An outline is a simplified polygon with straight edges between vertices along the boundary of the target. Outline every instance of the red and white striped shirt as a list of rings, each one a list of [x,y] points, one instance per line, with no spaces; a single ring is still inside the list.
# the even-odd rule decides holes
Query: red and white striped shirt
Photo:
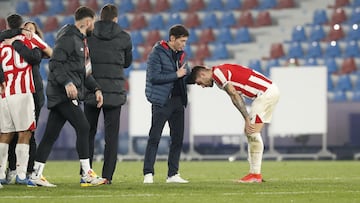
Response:
[[[222,65],[212,67],[213,76],[212,76],[216,84],[222,89],[229,83],[232,84],[238,93],[252,99],[256,98],[260,94],[264,93],[267,89],[272,83],[272,81],[260,73],[247,67],[239,65],[233,64],[220,64]]]
[[[35,92],[35,90],[32,73],[32,65],[28,64],[23,57],[19,55],[11,45],[6,45],[2,42],[0,45],[0,59],[1,63],[4,73],[5,82],[6,84],[5,93],[1,95],[3,98],[10,95],[18,94],[31,93]],[[45,49],[48,45],[36,35],[29,40],[23,35],[17,35],[15,39],[22,41],[28,48],[32,49],[38,47],[41,49]]]

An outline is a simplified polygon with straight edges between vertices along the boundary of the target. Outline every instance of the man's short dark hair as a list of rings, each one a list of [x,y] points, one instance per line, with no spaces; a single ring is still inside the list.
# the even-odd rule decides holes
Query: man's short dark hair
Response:
[[[22,17],[20,15],[16,14],[12,14],[7,17],[7,22],[10,29],[16,29],[21,27],[23,23],[24,22]]]
[[[194,66],[192,69],[191,73],[188,79],[188,83],[191,84],[195,84],[195,81],[200,71],[207,69],[203,66]]]
[[[93,18],[95,17],[95,13],[91,8],[84,6],[80,6],[80,7],[76,9],[74,16],[75,17],[75,21],[78,21],[83,19],[87,17]]]
[[[174,36],[176,40],[177,39],[183,37],[187,37],[189,36],[189,32],[188,31],[184,26],[180,24],[175,24],[177,25],[174,25],[170,28],[169,33],[169,38],[170,40],[170,36]]]
[[[112,4],[106,4],[101,10],[100,14],[101,18],[101,20],[108,21],[112,21],[114,18],[118,16],[118,10],[116,6]]]

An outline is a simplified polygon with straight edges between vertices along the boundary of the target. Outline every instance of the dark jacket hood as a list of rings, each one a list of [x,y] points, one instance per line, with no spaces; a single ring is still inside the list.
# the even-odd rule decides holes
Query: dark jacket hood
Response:
[[[85,37],[75,25],[67,24],[68,25],[64,25],[59,31],[57,35],[57,38],[59,38],[63,36],[70,35],[76,35],[80,38],[82,39],[85,38]]]
[[[97,21],[95,24],[95,28],[93,32],[93,35],[102,40],[111,40],[117,36],[122,32],[122,30],[115,22],[109,21]]]

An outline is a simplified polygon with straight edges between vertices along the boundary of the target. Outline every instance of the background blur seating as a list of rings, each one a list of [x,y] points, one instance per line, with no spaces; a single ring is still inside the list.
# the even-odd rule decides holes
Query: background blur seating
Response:
[[[352,57],[348,57],[350,58],[344,58],[342,62],[340,67],[339,74],[349,74],[355,72],[357,69],[357,65],[355,59]]]
[[[135,6],[132,0],[121,0],[121,4],[119,5],[118,6],[118,10],[119,14],[123,14],[127,13],[132,12],[135,10]]]
[[[212,28],[217,28],[218,26],[217,17],[214,12],[206,12],[204,15],[204,16],[201,23],[201,28],[205,29]]]
[[[273,24],[272,19],[270,15],[270,12],[267,10],[263,10],[265,11],[260,11],[257,15],[255,22],[255,25],[259,27],[264,26],[269,26]]]
[[[241,0],[226,0],[224,3],[224,10],[230,11],[233,10],[237,10],[241,9],[242,5],[242,4]]]
[[[199,37],[198,36],[198,40],[199,38],[198,43],[202,43],[207,44],[211,42],[215,41],[215,36],[213,31],[210,27],[209,29],[205,29],[201,31]]]
[[[354,57],[360,57],[360,51],[359,46],[357,41],[353,40],[354,41],[347,41],[344,51],[344,56],[345,58]]]
[[[326,36],[326,34],[324,30],[322,25],[312,25],[310,30],[309,37],[308,37],[310,41],[322,41]]]
[[[270,49],[270,59],[274,59],[283,58],[285,55],[284,49],[282,43],[272,43]]]
[[[226,28],[221,28],[216,36],[216,40],[215,38],[216,43],[223,43],[227,44],[228,43],[232,43],[233,41],[233,37],[230,29]]]
[[[20,15],[28,15],[30,12],[30,8],[29,1],[22,0],[24,1],[19,1],[16,3],[16,7],[15,9],[16,13],[18,13]]]
[[[201,44],[199,45],[198,45],[195,51],[195,54],[194,55],[196,56],[197,60],[203,60],[211,56],[211,54],[207,44]]]
[[[191,12],[193,13],[188,13],[185,18],[184,21],[184,25],[188,28],[195,28],[200,26],[201,24],[198,14],[195,12]]]
[[[132,40],[133,46],[135,46],[142,45],[144,42],[144,38],[141,32],[142,31],[136,30],[135,31],[131,31],[130,34]]]
[[[67,5],[65,9],[65,13],[63,14],[68,15],[73,15],[76,9],[81,5],[79,1],[80,0],[68,0],[67,3]]]
[[[156,0],[154,6],[153,10],[155,13],[164,12],[168,11],[170,9],[170,5],[168,0]]]
[[[44,24],[44,26],[43,31],[46,32],[51,32],[55,31],[59,29],[59,24],[58,20],[56,16],[48,16],[45,21]]]
[[[304,64],[304,66],[317,66],[318,64],[317,59],[315,58],[306,58]]]
[[[216,44],[215,44],[214,48],[211,53],[211,57],[208,59],[213,60],[219,60],[228,59],[229,57],[229,53],[225,44],[223,43],[218,43]]]
[[[201,11],[205,9],[206,5],[204,1],[205,0],[191,0],[190,2],[189,0],[187,11],[190,12],[194,12]]]
[[[318,25],[323,25],[328,23],[328,17],[325,9],[316,9],[313,13],[313,24]]]
[[[35,16],[46,12],[47,10],[47,6],[45,0],[36,0],[35,2],[34,0],[32,7],[30,15],[33,16]]]
[[[335,90],[342,91],[352,90],[353,87],[352,86],[351,80],[349,75],[347,74],[343,74],[338,76],[337,81],[335,86]]]
[[[168,19],[166,23],[166,26],[168,30],[171,26],[172,26],[176,24],[183,24],[183,21],[180,14],[178,13],[173,13],[171,14],[170,14]]]
[[[340,24],[336,24],[332,26],[331,26],[326,38],[326,41],[336,41],[344,38],[345,36],[345,34],[343,30],[341,25]]]
[[[303,26],[299,25],[298,25],[294,27],[293,27],[291,35],[291,39],[292,41],[301,42],[307,41],[307,37],[305,32],[305,28]]]
[[[151,1],[149,0],[138,0],[136,5],[135,6],[135,12],[140,13],[151,13],[153,8],[152,7]]]
[[[158,14],[151,15],[148,21],[148,24],[147,29],[150,30],[161,30],[165,28],[165,25],[163,17],[160,13],[156,13]]]
[[[130,24],[130,29],[133,30],[139,30],[144,28],[148,26],[147,21],[144,15],[145,14],[135,14],[133,19],[132,20]]]
[[[346,39],[349,40],[353,40],[357,41],[360,40],[360,28],[358,24],[354,24],[350,26],[350,28],[347,33]]]
[[[86,6],[94,10],[94,11],[98,11],[100,9],[98,4],[98,0],[86,0],[85,5]]]
[[[258,0],[242,0],[242,9],[245,10],[249,10],[258,8],[259,4]]]
[[[289,8],[293,8],[297,6],[296,5],[294,1],[295,0],[278,0],[276,8],[279,9]]]
[[[277,0],[260,0],[259,2],[258,9],[263,10],[271,9],[277,7],[277,2],[278,4]]]
[[[118,16],[118,23],[120,27],[124,29],[128,29],[130,26],[129,19],[128,21],[127,15],[121,14]]]
[[[308,47],[306,54],[306,57],[311,58],[318,58],[322,57],[322,50],[319,42],[315,41],[311,41],[313,42],[309,42]]]
[[[206,4],[205,11],[223,11],[224,9],[222,1],[216,0],[208,0]]]
[[[234,26],[236,24],[236,20],[234,15],[232,11],[231,13],[230,11],[228,12],[223,12],[219,20],[219,26],[224,27],[229,27],[229,28]]]
[[[238,28],[239,27],[253,27],[255,25],[252,13],[250,12],[252,11],[246,10],[244,12],[243,10],[237,20],[237,24],[234,26]]]
[[[340,24],[346,21],[347,20],[347,16],[344,9],[342,8],[336,8],[333,12],[331,16],[330,23],[330,25],[339,24]]]
[[[185,0],[172,0],[170,6],[170,10],[172,13],[186,11],[188,8],[187,1]]]
[[[331,57],[328,57],[324,59],[324,64],[327,68],[328,75],[330,75],[334,73],[338,72],[338,67],[337,63],[335,59]]]
[[[48,7],[47,12],[46,10],[45,15],[55,15],[63,13],[65,9],[64,5],[63,0],[52,0]]]
[[[1,18],[0,16],[0,31],[7,29],[6,28],[6,23],[7,25],[6,20],[5,18]]]
[[[342,52],[340,47],[336,41],[332,41],[328,43],[327,43],[324,54],[325,57],[340,57],[342,56]]]
[[[290,58],[302,58],[304,57],[304,53],[301,43],[297,42],[292,42],[289,46],[287,53],[287,57]]]
[[[233,42],[237,44],[242,43],[248,43],[253,41],[253,40],[248,28],[246,27],[240,27],[235,30],[235,33],[233,38]]]

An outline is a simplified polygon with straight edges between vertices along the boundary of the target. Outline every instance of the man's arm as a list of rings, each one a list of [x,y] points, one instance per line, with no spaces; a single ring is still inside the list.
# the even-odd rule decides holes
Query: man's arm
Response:
[[[22,31],[19,27],[19,29],[15,29],[5,30],[1,32],[0,33],[0,42],[13,37],[22,33]]]
[[[227,84],[226,84],[224,88],[227,93],[230,97],[232,101],[232,102],[235,106],[241,113],[244,119],[248,121],[250,121],[250,117],[247,111],[245,102],[244,101],[244,100],[235,89],[233,85],[229,83]]]
[[[41,61],[42,57],[42,53],[40,49],[38,48],[31,49],[29,48],[20,41],[19,40],[15,40],[12,44],[12,45],[17,52],[25,59],[25,61],[32,65],[39,64]]]
[[[132,52],[132,44],[130,36],[129,36],[128,40],[127,38],[128,45],[125,50],[125,61],[124,68],[128,68],[131,64],[133,59]]]

